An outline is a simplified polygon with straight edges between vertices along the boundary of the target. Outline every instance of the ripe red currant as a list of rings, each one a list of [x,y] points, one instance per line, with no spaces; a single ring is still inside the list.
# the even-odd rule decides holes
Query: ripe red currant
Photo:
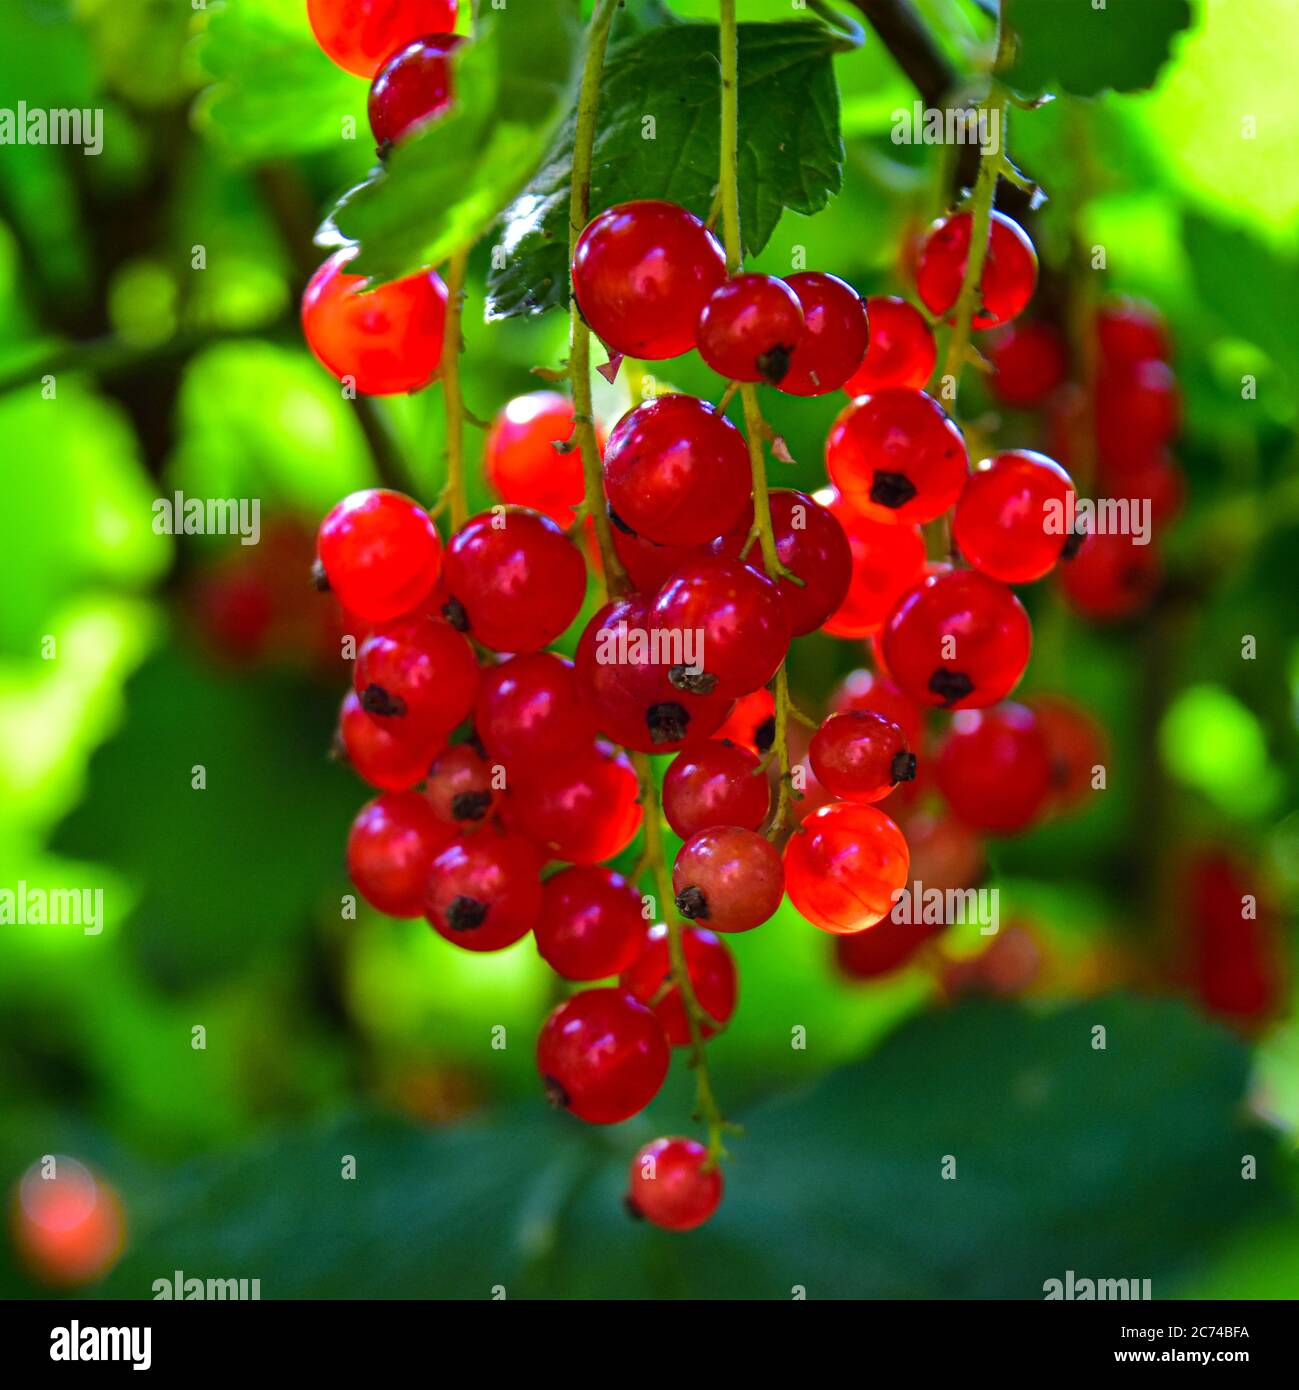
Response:
[[[620,518],[613,512],[611,519],[614,523],[612,530],[614,549],[634,589],[646,593],[655,593],[680,566],[701,554],[703,548],[697,545],[681,546],[658,544],[625,528]]]
[[[1152,544],[1140,545],[1134,536],[1115,532],[1087,533],[1078,550],[1060,569],[1061,585],[1070,606],[1081,615],[1095,621],[1116,621],[1127,618],[1144,609],[1152,599],[1161,579],[1162,569],[1157,547]]]
[[[1028,303],[1036,286],[1038,265],[1036,252],[1029,237],[1014,220],[995,210],[991,214],[988,243],[972,325],[980,330],[1014,319]],[[936,221],[917,258],[916,283],[920,298],[933,315],[946,316],[956,306],[965,272],[971,237],[972,218],[970,212],[961,212]]]
[[[626,1205],[631,1214],[665,1230],[689,1231],[705,1223],[720,1205],[723,1193],[723,1180],[720,1165],[708,1162],[708,1150],[696,1141],[680,1137],[658,1139],[642,1147],[632,1160]]]
[[[1044,321],[1010,324],[989,337],[983,351],[994,367],[988,382],[992,393],[1003,404],[1018,408],[1037,407],[1066,380],[1069,367],[1068,354],[1064,339],[1057,329]]]
[[[895,296],[873,296],[865,300],[869,323],[869,344],[864,359],[843,387],[848,396],[857,396],[895,387],[922,390],[928,382],[936,363],[937,351],[933,333],[923,314],[906,300]]]
[[[370,489],[350,494],[332,508],[320,524],[315,549],[330,588],[346,610],[367,624],[385,622],[414,610],[431,593],[440,573],[442,553],[437,531],[428,513],[410,498],[386,489]]]
[[[542,896],[540,853],[522,836],[486,827],[467,836],[457,836],[434,859],[425,885],[424,913],[434,929],[452,943],[474,952],[497,951],[513,944],[532,930],[538,919]]]
[[[952,537],[966,561],[981,572],[1005,583],[1018,584],[1038,579],[1054,566],[1072,530],[1075,492],[1066,470],[1041,453],[1015,449],[981,461],[967,480],[955,507]]]
[[[409,789],[425,779],[430,764],[441,748],[441,738],[418,738],[412,743],[383,727],[365,712],[355,691],[349,689],[340,708],[338,739],[344,756],[358,776],[371,785],[385,791],[401,791]]]
[[[726,740],[739,745],[758,755],[764,755],[773,745],[775,732],[775,704],[773,695],[768,689],[762,688],[738,699],[726,720],[717,731],[715,737],[720,740]]]
[[[347,865],[350,878],[365,900],[380,911],[396,917],[418,917],[423,911],[425,885],[435,858],[455,836],[455,828],[438,819],[427,801],[416,792],[387,792],[367,803],[354,819],[347,841]]]
[[[986,833],[1011,834],[1029,827],[1044,811],[1052,789],[1052,767],[1048,746],[1034,713],[1022,705],[1009,703],[995,709],[963,711],[954,718],[952,728],[938,754],[935,771],[937,784],[953,813],[969,827]]]
[[[918,526],[877,522],[863,517],[845,504],[835,488],[818,491],[816,497],[840,522],[848,540],[852,566],[848,590],[841,604],[821,625],[828,635],[844,638],[868,637],[878,631],[902,594],[922,577],[926,556],[924,539]]]
[[[698,349],[706,365],[730,381],[779,383],[787,372],[794,349],[804,331],[804,313],[798,297],[784,281],[770,275],[749,273],[732,276],[714,291],[703,308],[697,328]]]
[[[521,770],[528,764],[552,765],[592,743],[596,730],[594,716],[583,698],[572,662],[547,652],[522,654],[484,672],[474,712],[475,728],[489,756]]]
[[[537,391],[514,398],[496,415],[487,438],[484,465],[488,481],[502,500],[543,513],[564,529],[572,525],[575,507],[582,501],[584,492],[581,455],[576,447],[563,452],[553,446],[571,440],[574,427],[574,412],[571,400],[553,391]]]
[[[936,401],[921,391],[893,387],[850,402],[835,420],[826,442],[827,471],[847,504],[866,518],[887,523],[925,523],[943,514],[955,501],[967,477],[969,462],[962,434]]]
[[[386,60],[373,81],[368,98],[368,117],[381,157],[398,141],[445,113],[452,104],[451,66],[447,58],[461,41],[455,34],[433,33],[412,41]]]
[[[1095,331],[1104,369],[1117,372],[1149,359],[1169,361],[1170,347],[1166,329],[1159,314],[1150,306],[1131,299],[1119,299],[1100,308],[1096,315]]]
[[[1164,362],[1151,359],[1125,367],[1121,371],[1102,374],[1097,384],[1095,408],[1096,443],[1100,457],[1111,467],[1140,463],[1175,437],[1180,423],[1180,398],[1172,371]]]
[[[637,777],[627,758],[600,743],[548,767],[531,764],[518,776],[516,813],[518,826],[536,843],[544,847],[552,857],[578,864],[595,864],[613,857],[627,847],[640,827],[642,818]]]
[[[770,788],[754,753],[736,744],[708,739],[691,746],[677,756],[664,775],[662,800],[664,814],[673,831],[684,840],[703,828],[735,824],[754,831],[765,821],[770,805]]]
[[[441,362],[446,304],[446,288],[437,273],[428,269],[361,294],[364,277],[346,273],[342,268],[358,254],[356,246],[342,248],[316,270],[304,292],[301,310],[303,333],[313,354],[336,378],[353,383],[358,393],[376,396],[410,393],[427,386],[437,375]]]
[[[1202,1007],[1245,1028],[1266,1021],[1282,1007],[1287,994],[1285,962],[1266,886],[1232,852],[1216,847],[1197,852],[1188,868],[1185,915],[1188,925],[1184,967],[1190,985]],[[1243,904],[1252,901],[1255,910],[1247,915]]]
[[[554,971],[570,980],[591,981],[618,975],[634,962],[642,949],[645,925],[640,894],[620,875],[603,867],[582,866],[563,869],[543,884],[541,909],[534,934],[539,954]]]
[[[974,570],[942,570],[928,576],[901,598],[882,631],[882,650],[889,673],[902,691],[916,703],[953,709],[986,707],[1004,698],[1019,681],[1027,665],[1031,647],[1031,626],[1022,605],[1008,587]]]
[[[642,935],[640,951],[620,976],[620,986],[654,1010],[673,1046],[687,1046],[691,1043],[690,1029],[678,986],[674,983],[667,926],[659,922]],[[702,1037],[710,1037],[733,1016],[738,990],[737,971],[730,951],[714,932],[687,925],[682,930],[682,946],[688,974],[697,1003],[712,1022],[701,1022]]]
[[[1054,808],[1062,811],[1072,809],[1087,801],[1095,788],[1094,780],[1098,768],[1104,769],[1109,759],[1108,745],[1103,728],[1088,711],[1062,696],[1041,694],[1025,702],[1035,715],[1048,748],[1052,767],[1052,796]]]
[[[658,360],[679,356],[695,346],[697,324],[705,303],[727,276],[722,247],[699,219],[680,205],[660,200],[640,200],[614,206],[596,216],[583,231],[576,246],[572,264],[572,281],[579,309],[592,331],[612,350],[641,359]]]
[[[905,733],[895,722],[874,711],[858,709],[832,714],[813,735],[809,747],[809,761],[818,781],[833,797],[864,804],[884,799],[900,782],[913,780],[916,774],[916,755],[910,750]]]
[[[784,890],[781,856],[770,842],[756,832],[736,826],[719,826],[696,832],[682,846],[673,865],[673,888],[679,913],[718,932],[741,932],[753,929],[770,918],[780,906]]]
[[[581,553],[552,520],[530,510],[506,507],[472,518],[451,539],[446,550],[443,581],[449,599],[443,611],[454,624],[484,645],[497,651],[534,652],[554,641],[576,617],[586,593],[586,572]]]
[[[447,623],[439,618],[422,617],[400,621],[376,630],[360,645],[354,669],[354,688],[366,713],[397,738],[414,745],[422,738],[443,739],[467,716],[477,693],[479,670],[468,642]]]
[[[504,769],[495,767],[468,744],[456,744],[439,754],[429,769],[425,792],[430,804],[440,819],[465,829],[485,820],[492,814],[500,799],[500,775]]]
[[[866,307],[855,290],[838,277],[822,272],[798,272],[787,277],[785,282],[798,298],[804,315],[804,330],[795,347],[786,372],[778,384],[780,391],[799,396],[818,396],[841,388],[861,364],[866,353],[870,334]]]
[[[901,729],[909,745],[913,747],[920,743],[923,727],[923,710],[906,696],[886,677],[865,669],[858,669],[846,676],[832,692],[829,703],[832,711],[841,712],[858,710],[873,711],[883,716]]]
[[[339,66],[359,77],[373,77],[385,60],[400,48],[424,34],[446,34],[454,29],[458,9],[457,0],[308,0],[307,8],[310,24],[320,47]]]
[[[609,987],[583,991],[560,1004],[545,1021],[538,1040],[537,1063],[550,1100],[591,1124],[620,1123],[641,1111],[657,1094],[669,1068],[670,1050],[662,1025],[650,1010],[621,989]]]
[[[786,886],[792,904],[804,918],[819,929],[838,934],[857,932],[874,925],[890,913],[896,893],[906,886],[909,864],[908,846],[896,823],[875,807],[833,801],[805,819],[800,829],[790,837],[785,849]]]
[[[740,432],[708,403],[686,394],[667,394],[641,403],[620,420],[611,433],[604,455],[604,483],[609,502],[620,522],[637,534],[664,546],[699,545],[731,529],[740,519],[750,498],[751,476],[748,452]]]
[[[841,971],[852,979],[873,980],[895,972],[910,963],[924,944],[936,934],[936,928],[930,924],[894,920],[892,916],[887,916],[870,928],[834,937],[835,959]]]
[[[1179,513],[1184,500],[1184,481],[1181,469],[1165,449],[1152,450],[1143,457],[1131,457],[1116,463],[1112,458],[1098,459],[1098,479],[1107,497],[1148,505],[1150,524],[1155,527],[1163,527]]]

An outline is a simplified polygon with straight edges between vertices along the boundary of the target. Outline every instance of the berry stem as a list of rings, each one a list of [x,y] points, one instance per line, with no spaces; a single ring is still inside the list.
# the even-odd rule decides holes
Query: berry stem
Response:
[[[775,728],[773,749],[778,760],[779,776],[777,804],[767,831],[767,838],[774,842],[783,829],[792,798],[792,780],[788,740],[788,723],[793,708],[789,694],[786,664],[782,663],[776,674],[773,685],[775,709]]]
[[[456,250],[450,258],[447,275],[447,309],[442,360],[442,374],[445,416],[447,471],[443,497],[448,506],[451,531],[456,532],[466,523],[469,514],[465,478],[464,455],[464,406],[461,394],[460,355],[463,350],[462,317],[465,294],[464,288],[469,250],[468,246]]]
[[[606,593],[616,595],[627,591],[627,579],[614,549],[611,526],[604,500],[601,463],[595,431],[590,375],[590,333],[578,307],[575,293],[570,293],[570,372],[575,418],[575,438],[581,452],[586,507],[595,530],[602,563]],[[591,172],[602,68],[612,20],[620,0],[598,0],[589,27],[579,95],[570,188],[569,217],[569,270],[578,240],[589,219]]]

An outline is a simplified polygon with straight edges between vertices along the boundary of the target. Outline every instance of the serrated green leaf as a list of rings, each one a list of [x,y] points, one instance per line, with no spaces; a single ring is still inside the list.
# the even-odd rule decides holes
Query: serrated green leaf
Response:
[[[703,216],[709,209],[718,180],[719,102],[718,30],[712,25],[682,24],[652,30],[611,49],[603,75],[591,186],[592,213],[630,198],[668,198]],[[739,25],[739,174],[742,235],[749,254],[763,249],[785,208],[809,215],[820,211],[841,186],[843,156],[837,88],[831,63],[837,38],[819,22]],[[571,114],[539,172],[504,216],[504,264],[491,272],[487,310],[489,319],[541,312],[567,302],[567,217],[575,117]]]

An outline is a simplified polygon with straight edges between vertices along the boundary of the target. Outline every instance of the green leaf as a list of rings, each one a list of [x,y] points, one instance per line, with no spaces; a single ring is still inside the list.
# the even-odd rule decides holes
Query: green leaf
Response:
[[[1016,61],[1006,76],[1010,85],[1021,91],[1036,92],[1058,89],[1085,97],[1110,89],[1129,92],[1151,87],[1169,56],[1175,35],[1189,27],[1192,17],[1189,0],[1109,0],[1104,8],[1095,8],[1091,0],[1003,0],[1005,22],[1014,30],[1020,44]]]
[[[385,166],[342,198],[327,224],[327,234],[362,243],[353,270],[385,281],[439,261],[479,239],[535,169],[566,106],[581,34],[576,0],[514,0],[503,10],[483,10],[478,36],[457,55],[453,72],[454,103],[448,114],[392,151]]]
[[[591,186],[592,213],[631,198],[667,198],[705,216],[718,183],[719,101],[718,30],[712,25],[682,24],[651,30],[611,50],[603,72]],[[841,187],[843,158],[838,95],[832,64],[837,38],[819,22],[739,25],[739,170],[741,223],[746,251],[756,254],[767,242],[785,208],[809,215],[820,211]],[[567,220],[575,115],[571,114],[541,170],[506,213],[503,232],[504,264],[490,274],[488,319],[541,312],[567,303]]]
[[[929,1014],[905,1026],[873,1055],[743,1116],[723,1206],[707,1228],[682,1238],[628,1222],[620,1207],[635,1145],[682,1122],[661,1100],[626,1130],[592,1131],[532,1105],[495,1123],[426,1133],[372,1119],[241,1155],[202,1160],[149,1187],[132,1251],[103,1289],[109,1296],[148,1296],[150,1282],[166,1271],[262,1278],[262,1297],[489,1297],[497,1284],[514,1297],[787,1297],[798,1284],[813,1298],[1042,1297],[1044,1280],[1065,1276],[1151,1278],[1154,1296],[1169,1296],[1233,1227],[1275,1215],[1285,1160],[1275,1136],[1245,1120],[1241,1105],[1249,1059],[1242,1043],[1178,1005],[1115,997],[1081,1003],[1046,1018],[1003,1004],[980,1003]],[[1240,1161],[1246,1151],[1258,1159],[1258,1179],[1242,1182]],[[347,1153],[356,1157],[356,1180],[344,1181],[339,1164]],[[1092,1043],[1097,1025],[1106,1029],[1104,1050]],[[955,1178],[942,1176],[947,1155],[955,1161]]]

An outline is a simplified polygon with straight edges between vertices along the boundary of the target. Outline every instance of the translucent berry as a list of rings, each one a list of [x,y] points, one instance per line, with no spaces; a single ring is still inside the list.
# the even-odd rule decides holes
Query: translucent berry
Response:
[[[699,320],[697,335],[699,353],[709,367],[731,381],[780,383],[787,372],[794,349],[804,331],[804,314],[798,297],[785,282],[773,276],[751,273],[734,275],[715,290],[706,303]]]
[[[581,454],[577,447],[562,452],[553,445],[570,441],[575,424],[572,402],[556,392],[538,391],[514,398],[495,416],[486,442],[485,469],[488,481],[502,501],[540,511],[564,529],[572,525],[575,507],[582,501],[584,490]]]
[[[994,709],[965,711],[957,715],[936,759],[936,782],[953,813],[969,827],[986,833],[1013,834],[1027,828],[1044,812],[1052,790],[1053,772],[1048,745],[1035,715],[1025,706],[1009,703]]]
[[[906,842],[896,823],[875,807],[834,801],[807,817],[785,847],[786,887],[792,904],[804,918],[819,929],[838,934],[857,932],[873,926],[890,913],[896,893],[907,885],[909,858]]]
[[[715,738],[735,743],[758,755],[764,755],[773,746],[775,731],[775,704],[773,695],[768,689],[762,688],[739,698],[725,721],[717,731]]]
[[[455,28],[458,0],[308,0],[307,7],[309,21],[320,47],[339,66],[359,77],[373,77],[383,63],[399,49],[423,35],[448,33]]]
[[[886,677],[865,669],[858,669],[846,676],[832,692],[829,703],[834,712],[862,710],[876,712],[899,727],[910,745],[914,747],[920,742],[923,728],[923,710]]]
[[[611,350],[641,359],[658,360],[679,356],[695,346],[697,324],[705,303],[727,276],[722,247],[699,219],[680,205],[662,200],[640,200],[614,206],[596,216],[583,231],[576,246],[572,266],[573,289],[581,312],[589,327]]]
[[[620,977],[620,986],[654,1010],[673,1046],[688,1046],[692,1039],[679,988],[673,981],[667,925],[658,923],[642,934],[639,952]],[[697,1003],[711,1022],[702,1022],[702,1037],[710,1037],[732,1017],[737,1000],[738,984],[736,968],[729,949],[713,931],[688,925],[682,928],[682,945],[688,974]]]
[[[573,663],[548,652],[525,653],[484,671],[474,713],[475,730],[490,756],[512,767],[533,764],[550,765],[590,745],[596,733],[595,717],[582,696]]]
[[[688,561],[703,553],[703,547],[697,545],[683,546],[659,544],[626,528],[615,512],[612,532],[615,551],[634,589],[651,594],[657,591],[675,571]]]
[[[1052,808],[1063,811],[1076,808],[1087,801],[1095,790],[1098,769],[1103,773],[1109,761],[1108,743],[1103,728],[1087,710],[1062,695],[1040,694],[1025,702],[1036,717],[1049,751],[1052,770]]]
[[[621,523],[637,534],[664,546],[700,545],[731,529],[740,519],[750,498],[751,474],[747,447],[739,431],[708,403],[686,394],[667,394],[644,402],[625,415],[612,430],[604,455],[604,481],[609,503]]]
[[[463,636],[441,619],[421,616],[382,627],[366,638],[359,649],[354,670],[354,688],[366,713],[397,738],[412,744],[423,738],[443,739],[470,713],[477,690],[480,673],[471,648]]]
[[[318,268],[304,291],[301,313],[303,331],[310,350],[335,377],[352,384],[359,394],[377,396],[410,393],[427,386],[437,375],[441,361],[446,303],[446,288],[437,273],[428,269],[361,294],[364,277],[344,272],[343,267],[357,255],[357,247],[344,247]]]
[[[609,987],[584,991],[561,1003],[545,1021],[538,1040],[537,1055],[538,1068],[551,1101],[588,1123],[609,1124],[621,1122],[640,1112],[657,1094],[669,1068],[670,1050],[662,1025],[650,1010],[621,989]]]
[[[1099,308],[1095,321],[1095,331],[1103,368],[1115,372],[1149,359],[1169,361],[1170,347],[1166,328],[1159,314],[1150,306],[1132,299],[1120,299]]]
[[[395,143],[446,112],[452,104],[452,83],[449,56],[460,42],[458,36],[446,33],[433,33],[412,41],[386,60],[373,81],[368,98],[368,116],[372,132],[382,155]]]
[[[626,757],[601,744],[571,755],[548,767],[531,763],[517,778],[517,823],[534,842],[544,847],[550,856],[577,864],[595,864],[613,857],[627,847],[640,827],[642,818],[637,777]]]
[[[350,494],[332,508],[321,523],[316,540],[316,554],[332,592],[347,611],[367,623],[382,623],[411,612],[430,594],[438,578],[443,556],[437,531],[428,513],[410,498],[386,489],[370,489]]]
[[[618,975],[634,962],[642,950],[645,927],[640,893],[620,875],[603,867],[582,866],[565,868],[545,881],[535,938],[539,954],[556,973],[570,980],[591,981]]]
[[[770,805],[770,789],[756,754],[741,746],[712,739],[692,745],[676,757],[663,778],[663,813],[674,832],[684,840],[700,830],[715,826],[734,825],[756,830],[766,818]]]
[[[1075,554],[1062,565],[1060,571],[1061,586],[1071,607],[1081,615],[1095,621],[1117,621],[1130,617],[1146,608],[1152,599],[1161,579],[1162,569],[1157,547],[1152,544],[1139,544],[1135,536],[1116,532],[1088,533]]]
[[[454,828],[437,818],[426,799],[414,792],[404,791],[383,794],[366,804],[353,822],[347,841],[347,865],[350,879],[367,902],[380,911],[396,917],[418,917],[424,910],[424,890],[435,858],[455,836]]]
[[[500,799],[503,768],[495,767],[469,744],[456,744],[438,755],[429,769],[425,793],[431,806],[440,819],[466,830],[490,818]]]
[[[626,1205],[631,1214],[665,1230],[686,1232],[706,1223],[720,1204],[723,1193],[723,1180],[720,1164],[709,1162],[706,1147],[686,1137],[659,1138],[641,1148],[632,1160]]]
[[[910,964],[922,946],[937,933],[934,925],[907,921],[897,921],[890,915],[864,930],[836,936],[834,940],[835,957],[839,969],[851,979],[870,980],[881,978]]]
[[[988,245],[972,322],[974,328],[986,329],[1015,318],[1029,302],[1036,285],[1038,264],[1034,246],[1024,230],[1010,218],[995,210],[991,214]],[[972,220],[970,212],[960,212],[937,221],[922,246],[917,259],[916,284],[921,299],[933,315],[946,316],[954,309],[959,297],[970,245]]]
[[[937,355],[933,332],[923,314],[905,299],[893,296],[873,296],[865,300],[870,330],[869,344],[863,361],[843,387],[848,396],[857,396],[895,387],[923,390],[933,373]]]
[[[1073,529],[1075,494],[1072,482],[1065,470],[1043,454],[1022,450],[1003,452],[979,463],[966,482],[955,508],[952,537],[966,561],[986,575],[1010,584],[1026,583],[1041,577],[1055,565]]]
[[[1069,364],[1067,348],[1063,336],[1050,324],[1038,321],[1008,325],[989,337],[983,351],[994,367],[988,382],[992,393],[1003,404],[1018,408],[1031,408],[1039,405],[1067,379]]]
[[[919,391],[893,387],[850,402],[835,420],[826,442],[826,469],[847,504],[867,519],[891,523],[923,524],[943,514],[957,500],[970,466],[962,434],[935,400]]]
[[[698,831],[684,843],[673,865],[673,888],[679,913],[718,932],[743,932],[759,926],[777,911],[785,889],[780,855],[771,843],[754,831],[739,827],[725,826]]]
[[[454,944],[474,952],[497,951],[515,943],[535,927],[540,909],[542,892],[540,855],[530,842],[519,835],[486,827],[468,835],[458,836],[434,858],[425,888],[424,913],[435,931]]]
[[[884,799],[899,783],[915,779],[917,760],[902,729],[893,721],[874,711],[858,709],[832,714],[813,735],[809,747],[809,761],[819,782],[834,797],[865,804]]]
[[[442,747],[442,739],[418,737],[412,742],[380,725],[365,712],[355,691],[350,689],[345,696],[340,711],[337,737],[343,756],[360,778],[372,786],[387,791],[404,791],[424,780],[432,761]]]
[[[849,585],[843,601],[821,626],[829,635],[844,638],[863,638],[877,633],[903,593],[922,578],[926,559],[924,538],[916,525],[879,522],[864,517],[845,504],[835,488],[820,490],[815,496],[840,522],[848,540],[851,562]]]
[[[780,391],[799,396],[818,396],[841,388],[861,364],[867,350],[870,333],[865,303],[853,288],[838,277],[826,273],[806,271],[788,276],[785,282],[798,298],[804,315],[804,329],[779,385]]]

